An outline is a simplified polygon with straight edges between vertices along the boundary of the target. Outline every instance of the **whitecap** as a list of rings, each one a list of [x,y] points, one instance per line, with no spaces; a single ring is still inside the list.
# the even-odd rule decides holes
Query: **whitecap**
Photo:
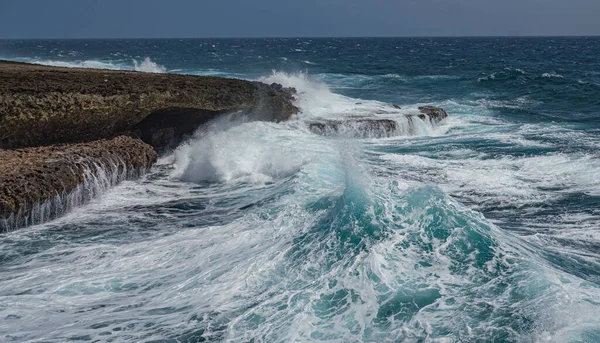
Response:
[[[564,78],[563,76],[554,72],[550,72],[552,73],[546,73],[542,74],[542,77],[547,78]]]

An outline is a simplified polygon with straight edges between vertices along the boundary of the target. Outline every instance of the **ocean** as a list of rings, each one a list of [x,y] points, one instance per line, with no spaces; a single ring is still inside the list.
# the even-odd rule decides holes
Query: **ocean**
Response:
[[[0,40],[0,58],[60,66],[234,77],[296,87],[300,114],[283,123],[218,120],[201,129],[179,147],[163,155],[147,176],[124,182],[63,217],[47,223],[0,234],[0,341],[31,342],[492,342],[600,342],[600,37],[554,37],[550,38],[369,38],[50,40]],[[306,122],[322,119],[342,119],[351,115],[393,118],[404,128],[397,136],[381,138],[319,136],[308,130]],[[417,112],[423,104],[443,107],[450,116],[437,125],[420,121],[409,130],[404,115]]]

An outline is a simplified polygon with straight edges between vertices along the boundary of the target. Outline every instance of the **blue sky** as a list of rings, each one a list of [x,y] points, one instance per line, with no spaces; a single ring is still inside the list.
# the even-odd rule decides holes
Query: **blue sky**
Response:
[[[127,38],[150,37],[154,38],[217,37],[373,36],[471,36],[524,35],[600,35],[600,0],[371,0],[188,0],[0,0],[0,38]]]

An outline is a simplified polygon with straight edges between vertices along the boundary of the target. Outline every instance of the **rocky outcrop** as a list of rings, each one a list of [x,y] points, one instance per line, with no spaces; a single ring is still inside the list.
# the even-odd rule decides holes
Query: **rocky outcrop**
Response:
[[[145,172],[156,161],[156,150],[177,144],[184,136],[192,133],[201,125],[222,114],[233,113],[251,117],[246,119],[278,121],[287,119],[299,111],[292,103],[295,90],[281,87],[281,85],[213,77],[54,67],[11,62],[0,61],[0,231],[43,222],[66,213],[74,206],[84,203],[109,187]]]
[[[109,140],[100,140],[87,143],[60,145],[13,150],[0,150],[0,231],[43,222],[62,215],[73,207],[84,203],[99,193],[123,180],[138,176],[146,171],[156,161],[157,155],[151,146],[131,137],[120,136]]]
[[[448,115],[446,111],[441,108],[434,106],[423,106],[418,108],[420,112],[421,113],[417,116],[421,119],[424,120],[428,119],[433,122],[436,123],[448,117]]]
[[[363,138],[377,138],[394,136],[398,128],[398,124],[395,120],[363,117],[351,117],[343,120],[328,120],[309,122],[308,125],[309,130],[317,134],[327,136],[343,136]]]
[[[309,130],[317,134],[325,136],[336,136],[360,138],[375,138],[390,137],[405,134],[409,135],[414,134],[418,123],[433,125],[437,124],[448,116],[445,110],[434,106],[424,106],[419,108],[419,114],[406,114],[395,119],[374,117],[348,117],[343,119],[331,120],[321,120],[308,122],[307,125]]]
[[[136,72],[53,67],[10,62],[0,62],[0,148],[9,149],[110,138],[120,134],[139,136],[157,149],[179,138],[185,134],[193,132],[198,126],[220,114],[239,111],[244,111],[260,120],[284,121],[299,110],[292,104],[294,90],[284,88],[279,85],[224,78],[166,74],[156,74]]]

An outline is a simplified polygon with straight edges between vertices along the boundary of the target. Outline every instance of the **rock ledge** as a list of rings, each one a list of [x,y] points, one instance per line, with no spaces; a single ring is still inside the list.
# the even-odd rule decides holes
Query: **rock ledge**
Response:
[[[28,225],[40,223],[58,217],[76,206],[83,204],[105,190],[121,181],[135,177],[146,172],[156,160],[157,156],[151,146],[131,137],[120,136],[109,140],[100,140],[88,143],[61,145],[13,150],[0,150],[0,232]]]

